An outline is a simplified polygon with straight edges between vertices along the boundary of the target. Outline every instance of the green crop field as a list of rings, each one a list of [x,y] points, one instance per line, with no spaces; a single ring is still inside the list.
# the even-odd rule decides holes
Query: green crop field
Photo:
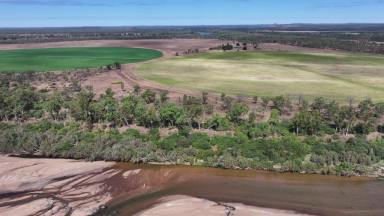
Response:
[[[35,49],[28,49],[4,51],[0,51],[0,72],[14,72],[37,71],[53,71],[86,68],[94,68],[111,64],[117,62],[122,63],[131,63],[145,61],[163,56],[161,52],[156,50],[137,48],[131,48],[94,47],[90,48],[57,48]]]
[[[145,64],[140,67],[137,73],[143,77],[163,84],[196,90],[204,90],[218,92],[222,92],[233,95],[266,96],[288,95],[294,97],[303,96],[309,98],[320,96],[331,98],[341,101],[351,97],[358,99],[369,97],[376,100],[384,100],[384,56],[376,55],[349,54],[337,53],[303,53],[281,52],[261,52],[222,52],[198,54],[185,57],[179,57],[163,61],[157,61]]]

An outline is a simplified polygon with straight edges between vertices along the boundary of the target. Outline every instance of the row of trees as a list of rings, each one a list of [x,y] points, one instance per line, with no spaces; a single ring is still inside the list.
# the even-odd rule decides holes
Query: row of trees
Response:
[[[333,101],[328,101],[323,98],[316,98],[311,104],[304,99],[294,102],[283,96],[273,97],[254,97],[252,103],[259,109],[255,110],[241,100],[222,94],[217,104],[210,104],[208,93],[202,93],[201,97],[184,96],[178,105],[170,101],[166,91],[158,94],[150,90],[142,90],[137,86],[125,97],[118,100],[110,89],[97,98],[90,87],[79,89],[70,87],[66,90],[52,92],[38,91],[29,85],[3,85],[0,95],[0,119],[2,120],[0,138],[0,152],[7,153],[39,154],[51,157],[84,158],[95,160],[113,160],[139,162],[167,162],[196,164],[228,168],[240,167],[244,168],[248,167],[287,171],[308,172],[330,174],[347,172],[356,173],[366,173],[372,165],[384,159],[384,146],[382,141],[367,142],[363,135],[373,131],[383,132],[380,123],[384,108],[382,103],[374,103],[368,99],[356,104],[340,105]],[[121,134],[116,130],[121,126],[128,126],[135,124],[149,129],[149,133],[143,134],[133,130]],[[177,128],[179,132],[166,136],[160,136],[160,128]],[[209,136],[201,128],[219,131],[226,131],[228,135]],[[346,141],[340,138],[340,135],[354,133],[357,138],[352,138]],[[257,119],[263,115],[268,116],[267,121]],[[293,117],[286,120],[282,116],[290,116],[293,112]],[[108,126],[108,130],[98,126]],[[200,132],[192,132],[192,128]]]
[[[384,103],[380,103],[374,104],[370,98],[360,102],[356,107],[351,104],[341,106],[334,101],[328,102],[323,98],[316,98],[312,104],[309,107],[305,101],[301,103],[300,110],[291,121],[295,128],[296,134],[302,133],[310,135],[317,134],[322,130],[327,130],[331,129],[335,133],[341,133],[347,136],[349,133],[362,134],[366,134],[377,131],[381,133],[380,119],[384,113]]]
[[[133,92],[120,100],[116,99],[110,88],[96,100],[95,95],[91,87],[84,88],[77,92],[77,88],[65,91],[56,91],[52,93],[39,92],[27,85],[23,85],[12,87],[3,84],[0,94],[0,119],[4,121],[14,120],[18,122],[32,118],[50,118],[56,121],[68,119],[85,122],[89,125],[107,123],[114,127],[135,124],[148,128],[161,127],[175,127],[179,128],[190,127],[199,129],[203,127],[216,130],[231,130],[235,127],[247,123],[256,123],[257,114],[255,110],[251,111],[248,105],[224,94],[220,98],[220,110],[214,110],[214,106],[208,102],[208,93],[203,93],[201,97],[184,96],[180,105],[170,102],[167,93],[163,92],[158,95],[150,90],[140,91],[139,87],[135,88]],[[289,125],[289,129],[294,133],[307,135],[330,134],[340,133],[346,135],[351,134],[367,134],[371,132],[382,132],[383,128],[380,121],[384,113],[384,103],[374,103],[369,99],[362,101],[356,106],[351,103],[347,105],[340,105],[334,101],[327,101],[323,98],[317,98],[310,104],[302,98],[296,103],[283,96],[276,97],[257,97],[253,99],[262,115],[266,115],[268,110],[271,111],[269,121],[276,125],[283,123]],[[288,115],[293,112],[295,116],[286,122],[281,122],[281,115]]]

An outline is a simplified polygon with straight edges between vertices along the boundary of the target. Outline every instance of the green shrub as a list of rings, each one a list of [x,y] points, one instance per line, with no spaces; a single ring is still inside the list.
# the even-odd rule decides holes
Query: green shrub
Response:
[[[189,138],[192,143],[192,145],[193,147],[198,149],[207,150],[211,148],[210,143],[210,137],[205,133],[192,133]]]

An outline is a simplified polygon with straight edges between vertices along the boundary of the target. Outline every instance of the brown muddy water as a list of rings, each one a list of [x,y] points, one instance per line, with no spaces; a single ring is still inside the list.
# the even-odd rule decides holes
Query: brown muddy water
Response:
[[[337,216],[350,215],[371,215],[384,216],[384,181],[361,177],[351,178],[328,176],[292,174],[283,174],[249,170],[227,170],[197,167],[171,166],[119,164],[113,168],[121,170],[122,175],[117,175],[106,182],[110,192],[114,198],[104,210],[100,211],[97,215],[116,215],[121,216],[132,215],[149,208],[158,203],[159,198],[171,195],[187,195],[219,202],[238,203],[255,206],[296,211],[302,213],[317,215],[333,215]]]

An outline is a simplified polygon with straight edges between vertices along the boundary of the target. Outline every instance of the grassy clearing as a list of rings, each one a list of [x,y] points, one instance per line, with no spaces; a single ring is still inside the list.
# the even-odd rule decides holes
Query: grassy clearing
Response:
[[[300,95],[310,98],[321,96],[332,98],[341,101],[351,97],[358,99],[369,97],[376,100],[384,100],[384,56],[343,54],[339,53],[302,53],[280,52],[218,52],[201,54],[177,58],[145,64],[139,68],[138,73],[145,78],[164,84],[197,90],[206,90],[236,95],[237,94],[266,96],[287,95],[295,97]]]
[[[13,72],[36,71],[50,71],[65,70],[83,68],[93,68],[103,66],[117,62],[122,63],[130,63],[139,62],[161,57],[162,53],[156,50],[136,48],[110,48],[99,47],[95,48],[58,48],[36,49],[29,49],[5,51],[0,51],[0,72]]]

